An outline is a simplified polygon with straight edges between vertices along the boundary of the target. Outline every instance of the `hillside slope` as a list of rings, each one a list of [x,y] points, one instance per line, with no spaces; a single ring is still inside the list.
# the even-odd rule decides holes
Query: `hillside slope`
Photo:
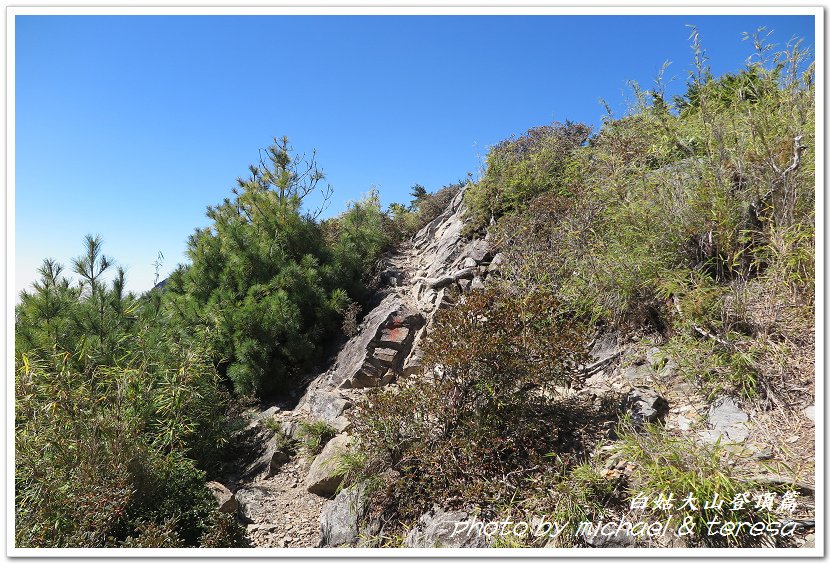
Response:
[[[378,387],[396,388],[403,382],[432,377],[422,372],[423,343],[430,333],[436,312],[464,301],[469,290],[483,289],[491,278],[499,281],[506,255],[495,253],[487,237],[470,240],[462,235],[467,216],[463,192],[458,193],[449,207],[386,260],[382,278],[386,282],[374,298],[375,306],[365,315],[357,333],[340,348],[330,368],[313,378],[294,409],[285,404],[252,414],[252,422],[241,435],[248,449],[237,474],[228,476],[253,547],[296,547],[360,545],[396,527],[368,517],[369,510],[358,486],[336,493],[342,478],[341,457],[352,448],[356,438],[351,418],[356,406],[366,401],[366,393]],[[598,444],[615,438],[615,423],[626,415],[645,423],[660,421],[668,433],[703,447],[728,444],[731,461],[747,481],[798,490],[801,497],[796,545],[810,545],[813,511],[814,421],[812,391],[807,391],[802,402],[767,411],[724,394],[713,398],[688,381],[659,336],[601,328],[590,342],[580,380],[558,390],[564,400],[575,403],[591,421],[574,427],[575,438],[599,464],[603,475],[610,480],[630,478],[636,466],[618,453],[607,459]],[[457,542],[448,536],[451,523],[464,519],[471,511],[436,498],[436,506],[414,523],[403,545],[427,547],[436,545],[483,546],[493,543]],[[302,438],[302,428],[324,423],[331,431],[330,441],[316,457],[285,445]],[[586,539],[587,545],[612,547],[634,545],[632,541],[617,538],[601,541]],[[681,546],[686,544],[659,539],[646,542],[653,546]]]

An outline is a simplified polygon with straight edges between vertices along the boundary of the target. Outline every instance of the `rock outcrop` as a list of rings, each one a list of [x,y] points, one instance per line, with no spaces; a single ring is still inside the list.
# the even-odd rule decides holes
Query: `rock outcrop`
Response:
[[[351,409],[361,400],[366,389],[395,384],[399,379],[416,376],[422,368],[423,354],[421,343],[437,310],[451,305],[464,293],[483,288],[489,275],[498,274],[502,259],[493,253],[487,240],[480,238],[467,239],[462,235],[466,212],[463,201],[463,192],[459,192],[442,214],[425,226],[396,254],[388,257],[380,275],[383,285],[373,301],[376,305],[366,313],[360,324],[356,335],[342,345],[329,368],[311,381],[294,409],[262,413],[254,424],[262,440],[258,457],[249,465],[247,475],[268,480],[270,486],[276,487],[281,478],[282,464],[287,463],[277,446],[280,441],[261,429],[263,418],[273,418],[289,439],[296,439],[301,423],[323,422],[338,433],[308,467],[303,489],[319,497],[333,498],[342,479],[337,470],[338,459],[348,447]],[[359,513],[346,511],[346,504],[353,501],[353,493],[341,492],[336,498],[326,501],[322,512],[320,546],[354,545]],[[279,537],[278,528],[268,528],[266,498],[262,482],[242,489],[243,513],[255,514],[258,522],[257,538]],[[291,462],[288,466],[293,472],[298,464]],[[433,537],[429,527],[425,537]]]

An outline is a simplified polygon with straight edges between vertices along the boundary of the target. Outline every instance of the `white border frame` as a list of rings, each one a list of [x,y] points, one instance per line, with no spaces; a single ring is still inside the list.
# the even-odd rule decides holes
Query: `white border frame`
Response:
[[[653,0],[642,0],[638,7],[604,6],[557,7],[537,0],[525,0],[522,6],[507,6],[499,2],[456,1],[452,6],[431,6],[425,2],[396,7],[374,0],[351,6],[341,0],[307,6],[283,5],[235,7],[225,6],[199,6],[191,0],[184,0],[176,7],[145,6],[113,7],[92,0],[86,7],[58,6],[6,6],[6,109],[4,118],[6,126],[6,277],[6,440],[6,556],[11,557],[73,557],[94,558],[137,557],[246,558],[250,557],[315,558],[397,558],[401,557],[440,558],[474,557],[479,558],[610,558],[626,557],[649,558],[662,557],[814,558],[824,556],[825,505],[824,500],[824,378],[824,314],[824,150],[824,8],[819,6],[704,6],[686,7],[661,5]],[[816,476],[816,543],[814,548],[800,549],[753,548],[661,548],[605,549],[564,548],[556,549],[382,549],[377,548],[333,549],[298,548],[210,549],[189,548],[175,549],[146,549],[124,548],[98,549],[38,549],[14,547],[14,402],[14,353],[13,348],[15,288],[14,278],[15,252],[15,187],[14,58],[15,36],[14,18],[18,15],[452,15],[687,15],[809,15],[815,17],[816,104],[816,346],[815,354],[816,380]]]

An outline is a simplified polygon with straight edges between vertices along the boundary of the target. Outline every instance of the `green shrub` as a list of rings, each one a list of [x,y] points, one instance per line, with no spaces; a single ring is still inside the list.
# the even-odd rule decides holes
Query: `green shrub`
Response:
[[[488,153],[484,177],[476,184],[471,185],[465,195],[472,221],[472,229],[487,226],[490,220],[522,205],[536,195],[546,191],[557,190],[562,187],[561,178],[564,174],[571,154],[586,141],[591,129],[586,125],[567,122],[532,128],[520,137],[506,140],[493,147]]]
[[[674,507],[662,515],[676,514],[675,520],[681,522],[687,517],[691,517],[693,534],[686,537],[692,544],[713,547],[740,546],[758,546],[775,540],[764,536],[752,536],[746,532],[730,536],[709,535],[706,523],[718,520],[722,523],[767,522],[774,520],[772,511],[762,508],[757,508],[753,493],[757,488],[748,476],[740,475],[725,458],[726,450],[718,444],[710,447],[698,444],[688,439],[672,436],[659,425],[647,425],[644,432],[638,432],[623,424],[619,431],[619,440],[612,450],[636,465],[628,489],[630,497],[641,495],[653,500],[671,493],[674,498]],[[687,495],[698,501],[681,509]],[[733,503],[739,495],[748,494],[746,502]],[[717,499],[723,500],[722,504],[716,503]],[[706,501],[715,501],[708,505]]]
[[[215,502],[205,486],[205,475],[187,455],[198,455],[210,460],[208,448],[216,448],[217,399],[211,378],[201,390],[194,379],[206,377],[195,366],[184,363],[166,373],[138,368],[100,368],[88,374],[76,371],[60,355],[51,362],[22,354],[18,359],[16,380],[15,473],[16,546],[25,547],[100,547],[125,545],[174,545],[197,546],[201,535],[209,533],[217,518]],[[176,410],[168,410],[172,400]]]
[[[310,454],[315,455],[320,453],[328,441],[337,434],[336,430],[324,421],[312,421],[314,422],[300,421],[298,429],[298,436]]]
[[[60,276],[60,266],[47,259],[33,293],[25,295],[16,314],[17,349],[15,359],[15,544],[24,547],[197,546],[205,533],[226,546],[233,528],[224,522],[222,534],[213,529],[219,524],[215,502],[205,487],[205,468],[214,466],[225,440],[224,420],[228,398],[220,388],[205,335],[194,328],[185,339],[150,298],[138,298],[123,291],[125,278],[121,270],[109,286],[99,278],[112,262],[100,253],[100,238],[87,237],[87,254],[74,261],[81,280],[77,286]]]
[[[500,296],[490,292],[470,293],[464,303],[437,314],[425,350],[425,375],[392,391],[380,391],[370,396],[366,403],[358,405],[354,422],[363,471],[352,470],[353,480],[390,471],[400,474],[376,494],[404,520],[415,516],[441,498],[480,504],[486,499],[513,491],[518,482],[544,464],[544,457],[560,438],[553,414],[557,385],[567,385],[586,341],[579,327],[556,313],[556,305],[547,295]],[[509,473],[518,481],[504,480]]]
[[[269,162],[251,168],[250,178],[239,181],[233,198],[207,210],[212,226],[196,231],[187,243],[191,264],[174,272],[165,288],[166,308],[180,327],[202,326],[208,330],[216,353],[215,360],[239,393],[265,396],[293,386],[299,373],[318,360],[323,342],[338,333],[341,316],[351,302],[365,300],[372,268],[388,243],[377,193],[372,191],[364,200],[352,203],[343,214],[322,224],[303,210],[304,199],[315,190],[324,177],[314,161],[293,157],[286,138],[268,148]]]

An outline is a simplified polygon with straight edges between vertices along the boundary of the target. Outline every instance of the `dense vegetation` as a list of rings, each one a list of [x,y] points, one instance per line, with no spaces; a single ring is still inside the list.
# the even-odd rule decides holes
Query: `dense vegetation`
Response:
[[[350,483],[367,479],[375,514],[387,519],[396,534],[434,504],[478,508],[488,516],[555,514],[574,521],[618,513],[626,491],[660,491],[678,482],[702,494],[717,490],[727,495],[751,484],[721,461],[731,453],[618,419],[615,406],[562,395],[581,378],[588,343],[598,330],[611,328],[659,344],[677,361],[679,372],[707,396],[730,394],[758,404],[786,404],[798,383],[812,374],[815,231],[815,107],[814,68],[796,43],[777,53],[758,35],[752,37],[757,51],[740,73],[712,77],[694,33],[695,65],[684,95],[669,101],[660,78],[649,92],[633,84],[634,102],[625,116],[608,115],[597,133],[584,124],[568,122],[537,127],[490,149],[483,178],[452,183],[432,194],[416,184],[410,205],[394,204],[384,212],[375,190],[326,221],[307,203],[329,193],[315,159],[295,155],[285,138],[275,141],[224,201],[208,209],[211,225],[194,233],[187,244],[190,262],[177,268],[164,285],[139,296],[127,292],[124,271],[102,252],[101,238],[89,236],[68,277],[59,263],[46,259],[31,290],[23,292],[15,313],[15,542],[18,547],[239,546],[243,531],[232,517],[218,513],[205,482],[216,467],[230,433],[229,413],[239,397],[267,398],[296,386],[340,336],[352,334],[378,281],[378,258],[436,218],[462,188],[469,213],[468,236],[488,235],[504,258],[499,279],[436,315],[425,351],[423,376],[374,394],[356,409],[358,448],[342,461]],[[307,425],[301,431],[308,451],[317,452],[334,431],[326,425]],[[602,465],[621,456],[637,466],[627,481],[609,479]],[[599,449],[598,437],[616,424],[614,447]],[[377,540],[397,544],[400,536]]]
[[[213,498],[204,486],[206,473],[224,439],[224,397],[209,355],[198,332],[187,338],[170,324],[151,296],[140,298],[124,291],[125,275],[120,268],[110,284],[103,279],[114,262],[102,253],[100,237],[87,237],[84,255],[72,261],[78,282],[70,282],[57,262],[45,259],[32,293],[24,292],[16,312],[15,475],[16,497],[16,545],[23,547],[104,547],[108,546],[165,547],[204,545],[238,545],[242,531],[233,519],[216,511]]]
[[[238,180],[232,197],[207,210],[213,224],[194,233],[187,248],[191,262],[178,268],[165,283],[139,297],[126,291],[125,271],[102,252],[102,238],[88,235],[82,255],[72,261],[73,280],[56,261],[47,258],[40,269],[41,279],[22,295],[16,310],[16,542],[17,546],[84,547],[121,546],[237,546],[242,542],[241,527],[232,517],[218,513],[204,481],[217,464],[232,427],[230,416],[235,398],[253,394],[263,397],[292,387],[340,332],[345,315],[352,324],[359,319],[361,307],[374,288],[378,256],[436,215],[448,189],[433,195],[419,188],[411,205],[384,212],[374,190],[335,218],[322,221],[302,205],[325,178],[314,160],[293,156],[285,137],[266,149],[266,159],[250,167],[250,177]]]
[[[814,69],[797,42],[777,53],[760,33],[751,37],[757,50],[742,72],[712,77],[696,33],[692,34],[695,63],[685,95],[669,101],[660,76],[650,92],[633,83],[634,103],[623,117],[608,115],[595,135],[585,125],[567,122],[538,127],[494,146],[487,155],[484,177],[466,188],[470,235],[488,233],[503,256],[500,281],[436,318],[424,377],[396,391],[380,391],[357,417],[361,450],[346,462],[352,481],[370,479],[375,513],[393,523],[401,516],[405,525],[433,504],[479,507],[485,518],[558,514],[572,521],[620,513],[625,491],[659,491],[683,484],[702,496],[716,490],[725,496],[753,484],[723,465],[727,450],[703,446],[653,427],[645,432],[616,417],[616,406],[596,411],[591,403],[560,398],[568,378],[577,378],[580,362],[572,355],[598,330],[612,329],[659,345],[679,362],[678,372],[706,396],[729,394],[758,405],[785,405],[810,379],[813,369],[814,267]],[[611,482],[601,471],[611,452],[636,466],[629,481]],[[616,445],[590,458],[609,424],[618,424]],[[497,312],[511,310],[510,322]],[[721,519],[739,520],[736,512]]]

